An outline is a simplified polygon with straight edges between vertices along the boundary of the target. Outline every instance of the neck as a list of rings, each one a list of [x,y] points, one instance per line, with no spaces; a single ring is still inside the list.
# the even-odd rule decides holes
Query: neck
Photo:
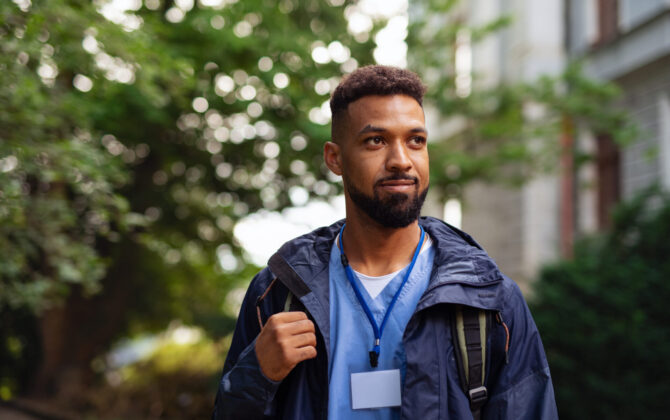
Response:
[[[343,236],[343,243],[344,251],[351,266],[355,271],[371,276],[381,276],[401,269],[411,262],[420,238],[420,231],[417,220],[404,228],[390,228],[382,226],[365,215],[358,214],[354,215],[347,211],[346,225]]]

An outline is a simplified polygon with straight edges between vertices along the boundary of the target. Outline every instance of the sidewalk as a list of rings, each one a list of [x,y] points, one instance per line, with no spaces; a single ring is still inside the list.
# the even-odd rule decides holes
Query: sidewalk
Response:
[[[35,417],[25,413],[25,412],[18,410],[8,406],[0,405],[0,419],[5,420],[36,420],[41,418]]]
[[[60,412],[50,405],[43,402],[26,399],[15,399],[8,401],[0,401],[0,420],[72,420],[78,417],[70,413],[64,413]]]

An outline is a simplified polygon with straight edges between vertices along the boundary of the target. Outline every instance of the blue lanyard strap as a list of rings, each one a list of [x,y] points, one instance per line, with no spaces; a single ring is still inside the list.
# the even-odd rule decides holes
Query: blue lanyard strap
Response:
[[[415,251],[411,262],[401,284],[392,299],[384,316],[381,326],[378,325],[355,280],[355,273],[351,268],[345,255],[343,249],[343,232],[346,224],[344,224],[341,229],[339,235],[339,248],[341,255],[341,261],[346,273],[348,279],[360,304],[364,311],[373,329],[375,339],[372,351],[369,352],[371,367],[377,368],[380,351],[380,343],[381,337],[390,314],[395,304],[399,297],[401,292],[411,273],[419,254],[424,240],[425,232],[421,226],[419,226],[421,234],[420,239]]]

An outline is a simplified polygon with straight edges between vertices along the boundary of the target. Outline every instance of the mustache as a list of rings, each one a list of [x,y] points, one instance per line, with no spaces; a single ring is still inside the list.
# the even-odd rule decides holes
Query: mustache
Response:
[[[416,177],[405,174],[395,174],[380,179],[375,182],[375,187],[380,185],[385,182],[389,181],[408,180],[413,181],[414,184],[418,184],[418,178]]]

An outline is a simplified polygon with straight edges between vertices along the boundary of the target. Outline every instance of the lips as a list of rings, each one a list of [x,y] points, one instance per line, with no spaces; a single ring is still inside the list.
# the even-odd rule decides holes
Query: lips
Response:
[[[376,183],[376,186],[386,191],[393,192],[405,192],[414,189],[418,183],[418,179],[414,177],[407,176],[405,177],[391,177],[380,180]]]
[[[417,181],[409,180],[398,180],[394,181],[389,181],[381,182],[380,185],[383,186],[392,186],[411,185],[415,185]]]
[[[398,174],[379,179],[376,183],[377,186],[386,185],[413,185],[418,183],[418,178],[408,175],[400,175]]]

